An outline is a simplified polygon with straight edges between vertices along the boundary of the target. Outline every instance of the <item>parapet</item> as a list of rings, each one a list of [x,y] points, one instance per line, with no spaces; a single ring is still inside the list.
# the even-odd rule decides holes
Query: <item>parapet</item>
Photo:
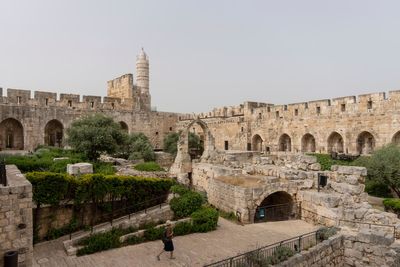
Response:
[[[7,89],[7,96],[5,97],[0,96],[0,104],[36,106],[47,107],[57,107],[77,109],[110,109],[132,111],[135,107],[135,103],[133,99],[124,99],[113,97],[89,96],[84,95],[81,102],[81,96],[76,94],[60,94],[59,100],[57,100],[57,93],[40,91],[33,91],[34,98],[31,98],[31,90]]]

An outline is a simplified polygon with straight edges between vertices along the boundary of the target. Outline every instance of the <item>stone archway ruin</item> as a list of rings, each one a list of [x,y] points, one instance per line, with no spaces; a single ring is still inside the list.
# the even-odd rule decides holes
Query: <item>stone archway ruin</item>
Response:
[[[263,140],[260,135],[256,134],[255,134],[252,139],[252,149],[253,151],[257,151],[261,152],[263,147]]]
[[[13,150],[23,150],[24,148],[24,136],[23,127],[21,123],[17,120],[12,118],[10,118],[3,120],[0,124],[0,150],[6,150],[4,149]]]
[[[342,136],[338,133],[336,132],[332,132],[328,138],[327,142],[328,144],[328,153],[336,152],[337,153],[343,153],[344,151],[344,147],[343,140]]]
[[[373,151],[375,147],[375,139],[373,135],[369,132],[367,131],[363,131],[365,132],[360,133],[357,138],[357,152],[361,155],[371,154]]]
[[[286,134],[282,134],[279,139],[279,151],[290,152],[291,150],[291,138]]]
[[[204,161],[210,157],[210,153],[215,150],[215,142],[213,137],[209,128],[205,122],[199,119],[195,119],[188,124],[180,133],[178,142],[177,147],[177,154],[174,162],[171,167],[170,172],[172,175],[176,175],[178,181],[184,184],[190,184],[191,175],[192,171],[192,160],[189,153],[189,134],[190,130],[194,124],[198,124],[202,129],[204,133],[204,150],[202,156],[200,157],[200,161]]]
[[[308,133],[304,135],[301,140],[301,146],[302,152],[315,152],[316,150],[316,144],[314,136]]]
[[[64,127],[60,121],[53,119],[55,120],[51,120],[46,124],[45,129],[45,136],[44,141],[45,145],[49,146],[62,147],[63,139],[63,131]]]

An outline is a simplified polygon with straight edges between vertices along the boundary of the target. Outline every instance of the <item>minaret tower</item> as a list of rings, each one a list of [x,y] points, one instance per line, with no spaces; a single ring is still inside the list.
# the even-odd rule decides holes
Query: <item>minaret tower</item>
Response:
[[[140,53],[137,57],[136,64],[136,87],[140,96],[140,109],[150,111],[151,109],[151,98],[149,90],[149,62],[148,57],[142,48],[141,52]]]

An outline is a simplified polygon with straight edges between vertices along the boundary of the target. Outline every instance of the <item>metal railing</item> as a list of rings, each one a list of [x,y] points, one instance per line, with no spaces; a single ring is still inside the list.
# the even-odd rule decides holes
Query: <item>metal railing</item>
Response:
[[[320,234],[319,230],[288,239],[265,246],[245,253],[203,266],[206,267],[251,267],[268,266],[261,263],[267,264],[268,260],[274,257],[280,248],[288,248],[295,254],[314,246],[324,240]]]
[[[298,217],[299,213],[299,205],[295,202],[292,202],[288,203],[280,204],[264,206],[257,207],[256,212],[255,222],[281,221],[284,220],[296,219]]]
[[[133,216],[140,213],[147,213],[148,210],[158,207],[161,209],[163,204],[165,204],[168,198],[169,194],[165,194],[156,198],[134,204],[135,205],[126,206],[122,208],[116,209],[110,212],[103,213],[96,218],[97,225],[92,224],[88,227],[87,231],[91,233],[98,227],[100,227],[106,223],[110,223],[111,226],[113,226],[114,222],[123,219],[121,218],[126,218],[130,219]],[[69,233],[69,239],[71,240],[73,236],[82,234],[82,230],[76,230],[72,229]]]

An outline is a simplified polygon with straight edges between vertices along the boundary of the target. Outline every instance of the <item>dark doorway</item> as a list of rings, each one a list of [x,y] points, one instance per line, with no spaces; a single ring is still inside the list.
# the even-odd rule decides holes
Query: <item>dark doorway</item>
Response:
[[[254,222],[282,221],[291,219],[295,217],[295,212],[293,200],[290,194],[283,191],[279,191],[272,194],[265,198],[262,202],[257,208],[255,213]]]
[[[228,141],[226,141],[224,142],[225,150],[228,150],[229,149],[229,145]]]

